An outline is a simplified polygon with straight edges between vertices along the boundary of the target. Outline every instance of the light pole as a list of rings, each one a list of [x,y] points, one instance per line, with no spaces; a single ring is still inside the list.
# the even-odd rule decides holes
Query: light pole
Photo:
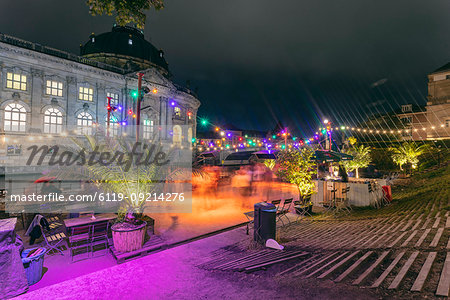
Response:
[[[285,149],[287,149],[287,139],[288,133],[288,129],[287,126],[284,130],[283,134],[282,135],[284,136],[285,144]]]
[[[139,140],[139,136],[140,118],[141,108],[142,92],[142,78],[144,74],[142,73],[138,73],[138,92],[137,103],[136,122],[136,142],[140,141]]]
[[[107,130],[106,134],[107,132],[107,137],[109,137],[110,121],[111,105],[111,97],[107,97],[108,102],[107,107]]]
[[[332,145],[331,128],[331,122],[327,119],[325,119],[324,122],[326,128],[327,134],[329,134],[329,151],[333,150],[332,149]],[[329,130],[329,133],[328,132]]]

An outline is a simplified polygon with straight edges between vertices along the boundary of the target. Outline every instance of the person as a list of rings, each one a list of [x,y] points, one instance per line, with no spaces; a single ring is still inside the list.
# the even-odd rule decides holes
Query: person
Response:
[[[267,166],[266,169],[264,173],[263,174],[263,178],[265,190],[265,202],[271,201],[270,200],[270,194],[272,186],[273,177],[273,173]]]
[[[339,164],[339,175],[341,178],[343,183],[344,182],[348,182],[348,177],[345,167],[343,165]]]

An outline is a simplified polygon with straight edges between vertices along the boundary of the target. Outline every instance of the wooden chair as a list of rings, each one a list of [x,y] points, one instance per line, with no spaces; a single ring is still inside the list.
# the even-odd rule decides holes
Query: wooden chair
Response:
[[[368,185],[368,190],[371,204],[376,208],[378,209],[381,208],[381,201],[379,193],[379,191],[375,182],[374,181],[370,181]]]
[[[91,250],[92,254],[92,257],[94,257],[94,250],[95,246],[100,245],[104,245],[106,250],[104,255],[107,254],[107,251],[109,247],[108,233],[109,227],[109,222],[105,221],[107,222],[102,222],[94,224],[92,226],[90,241]]]
[[[277,212],[281,203],[281,199],[277,199],[279,200],[272,200],[271,203],[276,206],[277,210]]]
[[[244,214],[246,217],[248,221],[246,228],[246,234],[249,235],[249,226],[250,224],[254,224],[254,211],[248,211],[250,212],[245,212]]]
[[[47,217],[46,220],[47,220],[49,224],[49,228],[52,230],[56,229],[62,226],[63,224],[59,222],[59,217],[57,216],[50,216],[52,217]]]
[[[58,251],[61,255],[64,255],[62,251],[59,247],[61,246],[60,244],[64,242],[66,237],[65,233],[63,232],[55,233],[51,231],[46,230],[43,226],[39,225],[41,229],[41,233],[48,248],[47,254],[48,253],[54,250]]]
[[[335,210],[335,214],[341,211],[343,211],[349,214],[351,211],[352,210],[350,205],[349,204],[348,195],[350,188],[351,187],[346,187],[342,189],[342,197],[340,197],[336,198],[335,203],[336,208]]]
[[[301,219],[307,215],[309,215],[312,219],[313,217],[308,211],[308,205],[303,205],[301,201],[299,200],[295,200],[294,203],[294,208],[297,215],[295,222],[298,222],[299,219]]]
[[[69,246],[70,254],[72,259],[72,263],[74,260],[74,255],[77,250],[85,248],[87,254],[87,258],[89,258],[91,235],[91,225],[85,225],[83,226],[78,226],[70,228],[69,242]]]
[[[283,217],[287,219],[288,225],[290,222],[290,221],[286,214],[289,212],[291,204],[292,204],[293,198],[285,199],[282,205],[281,204],[281,200],[276,200],[272,201],[272,204],[275,204],[274,201],[280,201],[280,203],[278,203],[277,212],[277,219],[282,222],[283,226],[285,225],[284,220],[283,222]]]

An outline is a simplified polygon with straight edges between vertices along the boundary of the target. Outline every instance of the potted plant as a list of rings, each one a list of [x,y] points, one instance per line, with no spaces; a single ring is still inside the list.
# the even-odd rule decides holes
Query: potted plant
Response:
[[[151,233],[153,233],[154,220],[144,214],[145,207],[148,203],[145,195],[149,195],[162,192],[163,183],[161,183],[161,178],[166,180],[179,171],[178,169],[172,170],[163,165],[142,163],[143,159],[152,153],[164,153],[162,144],[158,144],[156,148],[144,147],[142,143],[138,143],[124,137],[99,139],[92,136],[86,136],[87,144],[76,140],[76,144],[87,152],[94,151],[101,153],[105,157],[113,157],[118,153],[124,153],[121,161],[108,164],[102,163],[86,164],[85,169],[87,177],[103,192],[120,195],[121,200],[116,221],[111,227],[113,240],[115,249],[120,252],[129,252],[142,248],[147,231],[147,225]],[[133,156],[137,152],[142,153],[139,159]],[[167,157],[171,157],[171,151]]]
[[[314,159],[313,161],[314,151],[310,148],[302,148],[300,149],[290,149],[281,151],[278,153],[276,161],[279,167],[276,173],[278,177],[284,181],[294,184],[297,187],[299,199],[303,205],[308,206],[308,212],[312,213],[312,206],[311,197],[315,192],[315,185],[312,179],[313,179],[316,172]]]

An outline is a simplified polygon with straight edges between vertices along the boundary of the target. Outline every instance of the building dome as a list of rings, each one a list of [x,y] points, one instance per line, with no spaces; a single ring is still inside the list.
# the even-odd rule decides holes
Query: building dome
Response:
[[[158,49],[145,39],[142,30],[128,26],[118,26],[114,25],[111,32],[108,32],[97,35],[91,34],[88,42],[80,46],[80,55],[84,57],[114,65],[131,71],[153,67],[158,68],[168,74],[168,65],[164,58],[164,52]]]

